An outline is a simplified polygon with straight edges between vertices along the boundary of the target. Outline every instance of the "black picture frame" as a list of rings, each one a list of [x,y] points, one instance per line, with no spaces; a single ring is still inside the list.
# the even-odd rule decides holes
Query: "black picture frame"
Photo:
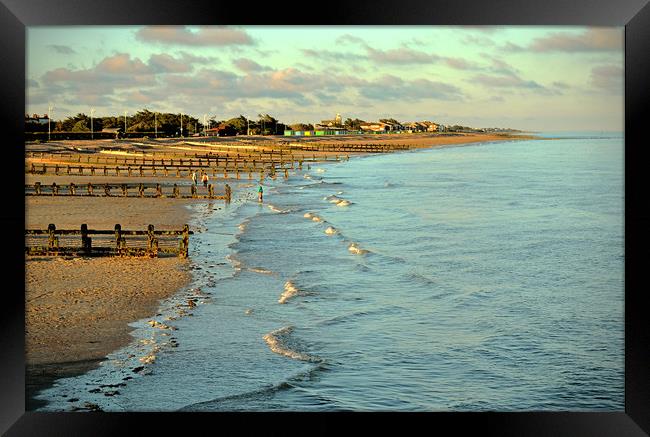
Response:
[[[141,429],[153,435],[166,434],[180,424],[189,434],[195,426],[207,426],[210,434],[292,433],[291,426],[299,433],[329,434],[348,430],[351,423],[367,433],[382,431],[408,433],[411,426],[422,426],[425,433],[436,433],[448,428],[455,435],[470,430],[502,436],[637,436],[650,434],[650,324],[644,320],[649,311],[645,298],[643,271],[646,266],[650,215],[643,210],[646,198],[644,129],[648,114],[650,66],[650,6],[647,0],[552,0],[540,1],[526,0],[386,1],[340,3],[336,7],[323,3],[272,3],[265,7],[203,0],[182,1],[174,0],[138,1],[116,0],[0,0],[1,105],[4,149],[9,160],[3,164],[7,183],[3,194],[6,202],[0,221],[5,230],[0,336],[0,431],[9,436],[28,435],[133,435]],[[25,412],[24,341],[24,258],[22,252],[25,214],[23,186],[24,172],[25,27],[41,25],[142,25],[147,24],[388,25],[584,25],[625,26],[625,411],[609,413],[560,412],[484,413],[285,413],[270,415],[266,413],[57,413]]]

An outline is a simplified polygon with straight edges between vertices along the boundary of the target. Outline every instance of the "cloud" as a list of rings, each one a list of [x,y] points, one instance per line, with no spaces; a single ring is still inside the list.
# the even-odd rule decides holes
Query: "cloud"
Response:
[[[185,73],[193,70],[193,64],[205,64],[215,62],[216,58],[197,56],[184,52],[180,52],[180,56],[177,58],[165,53],[151,55],[148,64],[154,73]]]
[[[335,61],[358,60],[365,60],[366,56],[348,52],[339,52],[326,50],[306,49],[301,49],[301,52],[306,56],[324,60],[329,61]]]
[[[387,50],[386,51],[375,49],[369,46],[365,46],[370,60],[380,64],[429,64],[434,63],[440,60],[440,56],[410,49],[405,47]]]
[[[185,26],[147,26],[136,31],[135,35],[138,40],[145,42],[175,45],[198,46],[220,46],[243,45],[253,45],[254,43],[251,37],[243,30],[220,26],[202,26],[198,30],[194,31]]]
[[[336,43],[339,44],[344,44],[348,43],[355,44],[365,44],[365,41],[361,38],[354,36],[350,34],[344,34],[336,39]]]
[[[51,44],[46,46],[47,47],[52,49],[59,54],[73,54],[78,53],[70,47],[69,46],[61,45]]]
[[[529,91],[544,95],[555,95],[562,93],[558,90],[545,87],[537,82],[530,80],[525,80],[519,76],[514,74],[506,75],[493,75],[480,74],[473,76],[470,80],[470,82],[491,88],[512,89],[517,89],[525,91]]]
[[[249,72],[260,71],[270,70],[272,68],[265,66],[263,66],[249,59],[243,58],[239,58],[232,61],[234,66],[245,72]]]
[[[462,70],[475,70],[481,68],[475,63],[462,58],[445,57],[444,60],[445,64],[451,68]]]
[[[623,30],[616,28],[589,28],[579,34],[568,32],[554,32],[544,37],[536,38],[526,47],[509,42],[502,47],[507,51],[528,51],[541,53],[548,52],[566,52],[570,53],[579,52],[622,52],[624,47]]]
[[[453,85],[431,81],[427,79],[417,79],[410,81],[405,81],[398,77],[390,75],[385,75],[377,80],[367,82],[359,87],[360,94],[365,97],[376,100],[400,100],[409,99],[413,101],[425,99],[457,100],[462,98],[463,94],[461,90]]]
[[[489,37],[481,36],[468,35],[461,40],[462,43],[467,45],[471,44],[485,47],[486,46],[492,46],[496,43]]]
[[[622,93],[624,88],[624,71],[622,67],[615,65],[604,65],[593,67],[591,71],[590,80],[592,86],[611,92],[618,93]]]

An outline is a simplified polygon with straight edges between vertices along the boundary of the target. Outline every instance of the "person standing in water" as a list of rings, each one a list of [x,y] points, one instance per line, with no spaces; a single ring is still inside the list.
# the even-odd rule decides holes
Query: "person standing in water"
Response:
[[[263,202],[263,188],[261,184],[260,185],[258,191],[258,200],[259,202]]]
[[[207,173],[208,172],[204,172],[202,176],[202,181],[205,188],[207,189],[209,179]]]
[[[197,185],[197,176],[196,171],[193,171],[191,175],[193,183],[193,185]]]

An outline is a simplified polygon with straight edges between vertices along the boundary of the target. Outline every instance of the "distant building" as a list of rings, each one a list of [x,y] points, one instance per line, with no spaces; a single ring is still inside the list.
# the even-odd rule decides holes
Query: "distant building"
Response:
[[[218,136],[235,136],[237,132],[236,131],[232,126],[224,123],[221,123],[216,127],[204,130],[209,134],[210,134]]]
[[[320,124],[316,124],[315,128],[330,128],[335,127],[342,128],[343,124],[342,123],[342,119],[341,115],[337,113],[334,120],[322,120]]]
[[[31,123],[46,124],[50,121],[49,120],[48,114],[44,114],[43,116],[39,116],[38,114],[33,114],[30,118],[29,114],[25,114],[25,123]]]
[[[364,131],[375,132],[386,132],[392,130],[392,126],[390,124],[381,122],[366,122],[360,124],[360,129]]]

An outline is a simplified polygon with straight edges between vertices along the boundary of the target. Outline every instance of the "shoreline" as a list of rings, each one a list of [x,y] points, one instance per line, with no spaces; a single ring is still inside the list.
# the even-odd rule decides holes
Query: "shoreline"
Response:
[[[107,355],[127,345],[133,340],[131,322],[153,316],[163,300],[177,294],[197,280],[188,269],[189,261],[175,258],[135,259],[121,258],[68,260],[27,257],[26,263],[26,410],[31,411],[48,403],[34,398],[40,391],[49,387],[59,378],[78,376],[98,367]],[[97,199],[75,198],[68,199],[49,197],[26,197],[26,227],[45,227],[53,221],[59,229],[69,227],[75,228],[86,222],[90,228],[111,228],[118,222],[125,228],[144,228],[152,222],[158,229],[177,228],[191,221],[191,210],[187,206],[198,202],[172,199],[135,199],[114,197]],[[419,145],[416,149],[469,145],[474,143],[531,139],[517,136],[472,135],[468,136],[435,137],[435,144]],[[143,275],[153,277],[162,272],[169,274],[164,281],[142,281]],[[121,271],[118,283],[107,284],[106,276],[113,276],[116,270]],[[70,176],[50,176],[56,182],[68,180]],[[147,288],[147,293],[134,300],[138,289]],[[39,295],[44,291],[47,296],[30,300],[30,296]],[[371,155],[367,153],[350,153],[350,156]],[[65,337],[67,344],[55,340]],[[336,152],[320,152],[332,155]]]

